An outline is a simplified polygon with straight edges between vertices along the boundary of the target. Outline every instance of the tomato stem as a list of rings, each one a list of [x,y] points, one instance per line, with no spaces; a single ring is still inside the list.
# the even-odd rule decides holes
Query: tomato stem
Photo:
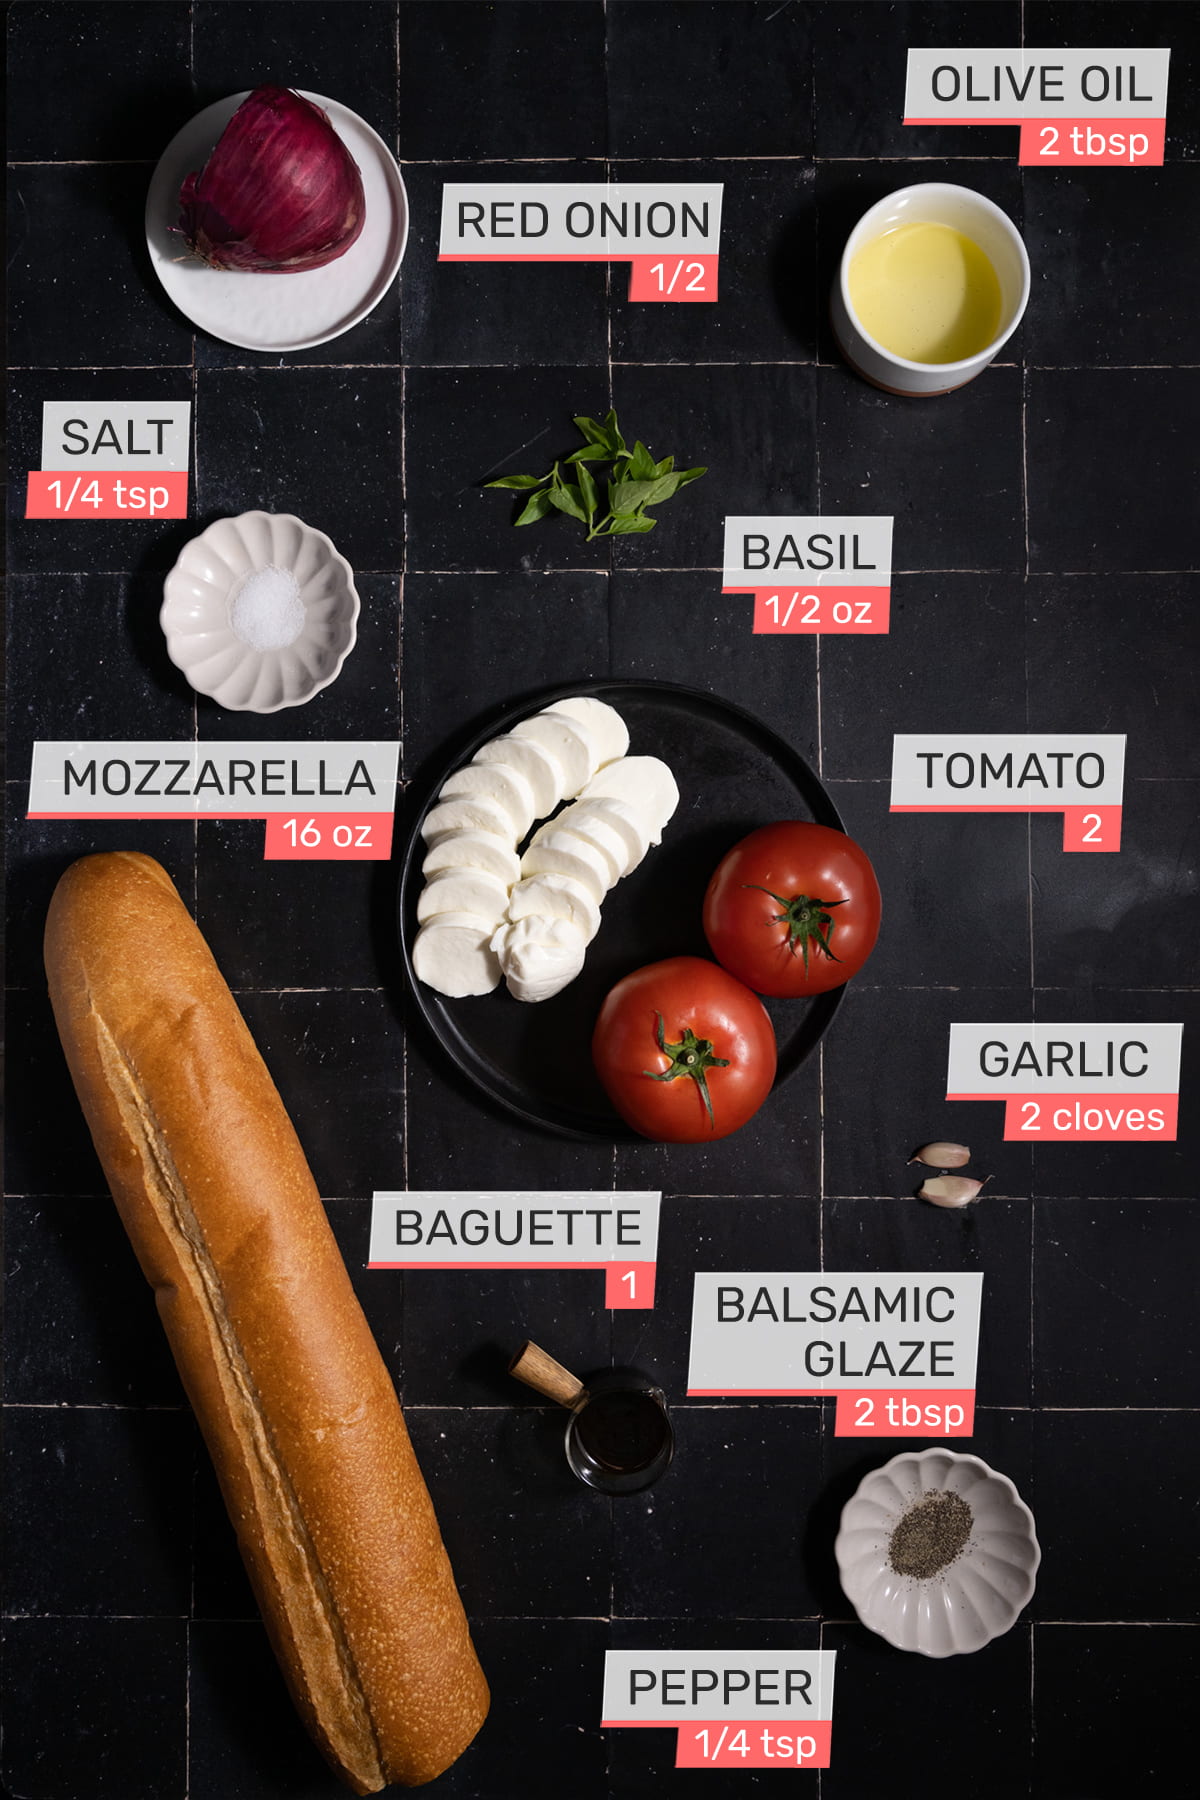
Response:
[[[846,904],[845,900],[830,901],[799,894],[788,899],[758,884],[742,884],[748,889],[764,892],[784,909],[768,922],[786,924],[788,929],[788,948],[791,955],[795,956],[798,943],[803,957],[806,976],[809,969],[809,944],[814,943],[825,957],[835,962],[841,960],[832,952],[831,939],[835,922],[831,908]]]
[[[670,1066],[661,1072],[643,1071],[644,1076],[657,1081],[669,1081],[684,1075],[694,1081],[702,1096],[711,1128],[715,1129],[715,1117],[706,1077],[707,1068],[729,1067],[729,1060],[715,1056],[712,1041],[698,1038],[690,1026],[684,1028],[682,1039],[677,1043],[668,1043],[665,1039],[665,1022],[662,1013],[656,1013],[657,1023],[655,1039],[658,1049],[670,1059]]]

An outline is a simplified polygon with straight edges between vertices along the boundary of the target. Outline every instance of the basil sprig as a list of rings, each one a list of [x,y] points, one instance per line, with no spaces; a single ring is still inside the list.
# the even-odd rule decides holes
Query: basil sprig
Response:
[[[573,420],[586,442],[543,476],[513,475],[486,483],[486,487],[528,492],[529,498],[513,525],[529,525],[557,510],[585,525],[587,541],[607,536],[650,532],[657,522],[645,509],[658,505],[707,472],[705,467],[677,471],[672,455],[656,462],[640,439],[629,449],[620,431],[615,410],[610,410],[602,422],[582,415]],[[610,463],[608,477],[599,485],[588,464]],[[601,511],[602,501],[607,500],[607,510]]]

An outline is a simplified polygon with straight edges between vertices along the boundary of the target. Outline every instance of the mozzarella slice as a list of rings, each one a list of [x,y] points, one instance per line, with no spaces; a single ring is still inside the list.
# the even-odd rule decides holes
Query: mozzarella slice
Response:
[[[558,701],[544,710],[564,714],[588,727],[598,746],[600,766],[624,756],[629,749],[629,731],[620,714],[611,705],[593,697],[580,696]]]
[[[536,815],[533,791],[528,780],[520,770],[502,761],[483,764],[470,764],[451,775],[440,790],[439,799],[482,795],[497,801],[511,816],[514,842],[519,841],[528,833]]]
[[[651,827],[651,842],[659,843],[662,830],[677,808],[679,800],[678,787],[668,766],[658,758],[650,756],[627,756],[603,768],[586,784],[579,797],[585,799],[610,797],[623,800],[638,810]]]
[[[650,828],[641,810],[624,801],[611,797],[599,797],[591,799],[578,799],[559,815],[559,821],[572,830],[577,827],[569,821],[594,814],[619,833],[625,843],[625,866],[622,874],[629,874],[643,860],[650,846]]]
[[[556,759],[562,770],[562,782],[555,803],[562,799],[575,797],[600,766],[599,747],[589,727],[551,708],[519,723],[514,729],[514,735],[528,738],[538,743]]]
[[[435,804],[427,815],[421,829],[423,840],[432,844],[449,833],[469,830],[487,832],[498,837],[510,848],[516,844],[510,813],[495,800],[483,795],[461,795]]]
[[[600,852],[608,868],[608,888],[614,887],[626,872],[626,847],[624,838],[614,827],[595,814],[576,813],[573,807],[568,807],[554,822],[555,826],[571,835],[582,839]]]
[[[527,916],[555,917],[568,919],[580,929],[587,944],[595,937],[600,925],[600,910],[589,890],[579,881],[568,875],[548,873],[523,878],[512,890],[509,897],[509,918],[514,922]]]
[[[509,888],[520,879],[520,862],[515,850],[492,832],[464,829],[442,835],[427,851],[422,864],[422,874],[428,878],[448,869],[470,867],[481,869],[494,876]]]
[[[599,850],[584,840],[571,833],[551,828],[525,851],[521,862],[522,876],[550,873],[564,874],[580,881],[598,906],[608,889],[608,863]]]
[[[541,744],[528,737],[508,733],[492,739],[479,750],[473,760],[475,764],[503,763],[518,770],[528,782],[533,792],[535,818],[543,818],[553,810],[560,798],[564,776],[559,760]]]
[[[417,912],[418,921],[423,922],[439,914],[464,912],[475,915],[493,928],[505,917],[508,904],[508,889],[506,884],[479,868],[461,868],[443,871],[427,882],[419,896]]]
[[[492,949],[497,955],[509,990],[518,1001],[537,1002],[550,998],[568,985],[580,972],[585,961],[586,943],[581,929],[565,918],[530,916],[502,925],[492,938]]]
[[[491,948],[494,927],[485,919],[469,913],[442,913],[420,927],[413,945],[413,967],[419,979],[447,997],[456,998],[489,993],[499,985],[502,975],[499,959]]]

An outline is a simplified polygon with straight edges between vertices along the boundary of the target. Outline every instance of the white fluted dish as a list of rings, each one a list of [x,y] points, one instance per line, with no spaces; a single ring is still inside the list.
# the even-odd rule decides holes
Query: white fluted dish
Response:
[[[937,1658],[976,1651],[1011,1627],[1033,1594],[1040,1555],[1033,1517],[1011,1481],[974,1456],[936,1447],[919,1453],[903,1452],[866,1476],[843,1510],[835,1550],[843,1588],[862,1623],[898,1648]],[[927,1493],[953,1490],[972,1508],[970,1538],[958,1556],[937,1575],[926,1579],[901,1575],[892,1568],[887,1554],[891,1535],[911,1506]]]
[[[195,689],[228,709],[266,714],[305,703],[335,680],[355,641],[360,604],[350,565],[327,536],[293,515],[254,511],[219,520],[188,542],[166,580],[160,618],[170,657]],[[259,650],[234,631],[230,613],[247,576],[270,567],[291,571],[296,579],[305,619],[297,637],[282,648]]]

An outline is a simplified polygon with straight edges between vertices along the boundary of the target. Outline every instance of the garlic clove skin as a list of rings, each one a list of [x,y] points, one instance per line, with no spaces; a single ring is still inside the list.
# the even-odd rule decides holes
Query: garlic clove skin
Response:
[[[984,1182],[963,1176],[939,1176],[926,1180],[918,1191],[918,1196],[939,1207],[950,1209],[961,1208],[976,1200]]]
[[[970,1149],[963,1145],[945,1141],[934,1141],[915,1152],[909,1162],[919,1162],[928,1166],[944,1169],[955,1169],[963,1167],[970,1159]]]

